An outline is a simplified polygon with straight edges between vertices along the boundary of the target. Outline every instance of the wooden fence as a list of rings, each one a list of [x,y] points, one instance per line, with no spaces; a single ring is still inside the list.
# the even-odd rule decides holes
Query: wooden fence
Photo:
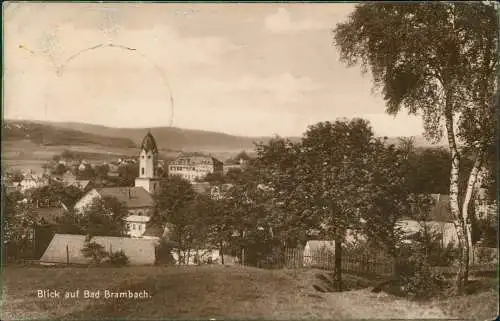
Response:
[[[342,257],[342,271],[355,274],[364,274],[382,276],[389,276],[393,275],[394,269],[394,265],[391,258],[383,255],[362,255],[343,252]],[[318,251],[304,254],[303,248],[286,248],[281,259],[282,261],[278,264],[280,267],[292,269],[297,268],[317,268],[330,270],[334,270],[335,258],[333,253],[329,251]],[[470,273],[487,272],[493,272],[497,271],[498,263],[490,263],[486,264],[474,264],[470,265]],[[456,274],[457,270],[457,266],[448,266],[444,267],[432,267],[436,272],[440,272],[446,274]]]

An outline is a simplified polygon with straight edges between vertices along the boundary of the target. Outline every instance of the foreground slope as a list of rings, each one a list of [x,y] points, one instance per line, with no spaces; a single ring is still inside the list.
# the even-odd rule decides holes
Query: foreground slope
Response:
[[[189,266],[185,267],[70,268],[8,268],[4,270],[3,320],[40,318],[59,319],[137,319],[141,317],[156,318],[205,318],[246,319],[250,318],[285,319],[405,318],[445,318],[453,315],[442,310],[443,303],[417,303],[384,294],[373,294],[367,288],[337,293],[320,293],[312,290],[315,270],[262,270],[253,268],[214,266]],[[70,291],[87,289],[146,291],[152,296],[148,299],[45,299],[37,298],[38,289],[53,289],[61,291]],[[483,293],[479,295],[485,319],[496,310],[496,297],[494,293]],[[476,297],[467,297],[470,301]]]

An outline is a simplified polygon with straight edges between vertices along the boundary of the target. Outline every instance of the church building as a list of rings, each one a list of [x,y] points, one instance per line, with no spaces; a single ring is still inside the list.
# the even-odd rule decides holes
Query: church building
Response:
[[[158,176],[157,165],[158,167],[158,148],[152,133],[148,131],[142,142],[139,157],[139,170],[138,177],[136,178],[134,187],[114,187],[96,188],[89,191],[75,204],[74,208],[76,213],[84,214],[85,210],[96,198],[113,197],[124,204],[127,208],[129,214],[126,218],[128,230],[127,234],[132,237],[142,237],[153,214],[154,204],[153,194],[159,190],[159,184],[160,180]]]

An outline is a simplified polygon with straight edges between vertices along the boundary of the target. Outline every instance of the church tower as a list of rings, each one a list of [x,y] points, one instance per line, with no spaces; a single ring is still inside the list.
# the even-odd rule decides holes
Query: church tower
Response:
[[[157,192],[159,188],[159,177],[157,176],[158,154],[158,149],[154,138],[152,134],[148,131],[141,144],[141,149],[139,157],[139,175],[135,181],[135,187],[143,187],[147,191],[152,194]]]

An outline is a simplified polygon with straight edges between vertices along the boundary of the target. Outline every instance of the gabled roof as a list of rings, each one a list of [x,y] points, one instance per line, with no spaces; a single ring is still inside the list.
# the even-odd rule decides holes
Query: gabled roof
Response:
[[[155,153],[158,153],[158,150],[156,142],[153,136],[149,130],[148,132],[144,138],[143,139],[141,146],[141,150],[145,150],[146,152],[151,151]]]
[[[102,245],[106,251],[111,252],[122,250],[128,258],[131,265],[150,265],[155,263],[155,241],[147,239],[140,239],[121,237],[97,236],[91,239],[91,242],[95,242]],[[90,262],[83,256],[81,251],[85,244],[86,235],[55,234],[49,245],[40,260],[43,263],[67,263],[67,253],[69,258],[69,263],[76,264],[86,264]]]
[[[430,212],[427,220],[431,221],[442,222],[452,222],[453,220],[450,209],[449,204],[450,199],[449,195],[441,194],[431,194],[430,196],[434,199],[435,203]],[[403,218],[405,220],[414,220],[419,216],[415,213],[409,213],[411,214]]]
[[[103,188],[97,188],[96,190],[101,196],[106,197],[113,197],[124,203],[129,208],[150,207],[154,206],[154,201],[151,195],[142,187],[105,187]]]
[[[159,238],[163,236],[165,232],[165,228],[163,228],[157,224],[151,223],[152,224],[147,224],[146,229],[143,235],[144,236],[150,236],[157,237]]]
[[[59,217],[63,216],[67,211],[66,210],[63,206],[61,206],[57,207],[37,208],[32,208],[28,210],[37,217],[38,221],[43,222],[50,224],[52,224],[56,223],[56,219]]]

